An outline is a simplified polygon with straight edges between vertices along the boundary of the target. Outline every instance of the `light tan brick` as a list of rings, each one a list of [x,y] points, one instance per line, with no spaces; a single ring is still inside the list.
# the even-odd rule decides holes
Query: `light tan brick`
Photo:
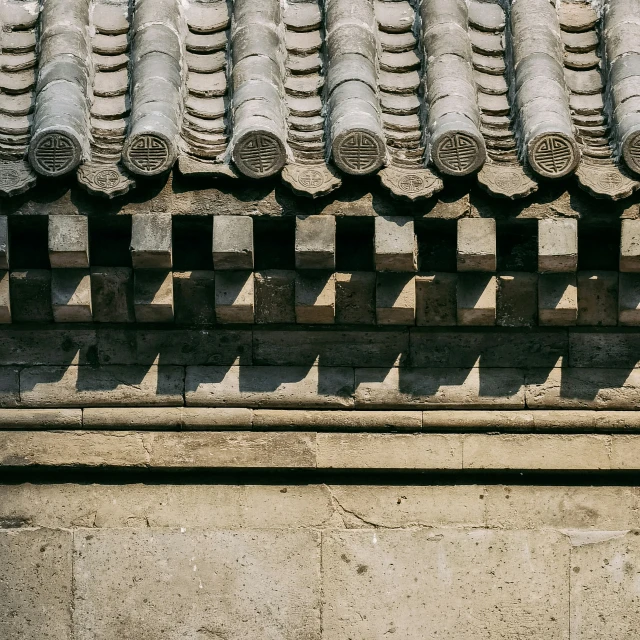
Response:
[[[345,434],[317,433],[317,468],[368,469],[462,469],[462,448],[461,437],[457,435],[429,434]]]
[[[589,470],[610,469],[609,453],[610,437],[602,435],[566,435],[554,434],[504,435],[471,434],[464,436],[463,447],[464,469],[521,469],[544,470]]]

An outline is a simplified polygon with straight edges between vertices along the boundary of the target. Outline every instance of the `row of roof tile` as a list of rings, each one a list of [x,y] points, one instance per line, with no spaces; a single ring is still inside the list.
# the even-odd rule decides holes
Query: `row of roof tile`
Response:
[[[382,183],[397,196],[411,199],[428,198],[443,188],[443,178],[476,174],[480,185],[495,195],[519,199],[537,190],[539,179],[557,179],[575,173],[580,184],[593,195],[615,199],[630,196],[640,185],[640,0],[559,0],[285,0],[0,0],[0,192],[13,196],[34,186],[37,174],[54,177],[76,171],[79,182],[91,192],[112,197],[126,193],[139,177],[163,174],[177,164],[183,174],[265,177],[279,174],[296,192],[314,197],[326,194],[341,185],[341,174],[379,174]]]

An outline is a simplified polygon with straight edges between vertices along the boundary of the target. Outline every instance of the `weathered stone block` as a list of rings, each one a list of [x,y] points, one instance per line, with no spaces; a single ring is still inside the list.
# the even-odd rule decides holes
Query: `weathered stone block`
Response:
[[[47,270],[31,269],[22,271],[11,271],[10,276],[11,310],[13,322],[40,323],[53,322],[51,303],[51,271]]]
[[[8,271],[0,270],[0,324],[11,323],[11,311],[10,288],[10,276]]]
[[[575,325],[578,317],[578,297],[575,274],[548,273],[540,275],[538,281],[538,316],[540,325],[561,326]]]
[[[504,327],[528,327],[536,325],[538,313],[538,275],[533,273],[517,272],[502,273],[497,276],[497,298],[496,325]]]
[[[94,637],[165,637],[210,635],[222,632],[230,640],[277,635],[285,640],[300,638],[319,638],[320,631],[320,533],[313,531],[258,531],[242,532],[220,531],[139,531],[112,530],[87,532],[75,536],[75,567],[74,586],[77,597],[74,613],[77,640],[88,640]]]
[[[94,322],[126,323],[135,321],[134,302],[133,270],[125,267],[91,267],[91,294],[93,313]]]
[[[375,216],[375,265],[377,271],[403,271],[412,272],[417,269],[417,243],[415,235],[413,218],[396,216]]]
[[[540,273],[573,272],[577,270],[578,252],[578,222],[574,219],[542,219],[538,221],[538,269]]]
[[[173,277],[170,271],[150,269],[142,269],[134,272],[134,303],[135,315],[137,322],[173,322],[174,314]]]
[[[570,545],[565,535],[554,531],[535,532],[521,531],[454,531],[450,529],[405,531],[376,529],[364,531],[331,531],[323,535],[323,625],[324,637],[339,640],[367,637],[373,640],[383,640],[391,630],[400,637],[411,640],[437,635],[442,640],[476,640],[482,637],[525,637],[535,640],[569,637],[569,591],[568,576]]]
[[[635,487],[601,486],[560,486],[494,485],[484,489],[484,502],[486,506],[486,523],[488,527],[502,529],[569,529],[616,530],[636,528],[640,525],[640,491]]]
[[[83,408],[82,419],[83,426],[87,429],[118,429],[159,431],[168,430],[230,430],[239,429],[250,430],[252,426],[252,413],[251,409],[235,408],[218,408],[214,409],[190,407],[137,408],[133,407],[119,408],[102,408]]]
[[[24,640],[70,640],[73,636],[71,615],[73,610],[72,577],[72,532],[52,529],[16,529],[0,531],[0,638],[17,638]]]
[[[172,265],[172,214],[132,214],[131,256],[134,269],[170,269]]]
[[[353,392],[354,386],[353,369],[344,367],[279,367],[257,366],[232,366],[230,367],[187,367],[186,384],[186,404],[192,406],[269,407],[296,408],[302,406],[310,408],[344,408],[353,406]]]
[[[632,273],[619,273],[618,321],[620,325],[635,326],[640,325],[640,274]]]
[[[0,408],[10,408],[18,406],[20,399],[19,369],[8,367],[0,367]]]
[[[624,368],[631,369],[640,365],[640,334],[633,332],[605,332],[571,332],[569,336],[570,350],[570,356],[569,367]]]
[[[215,305],[217,321],[221,323],[254,323],[255,296],[254,277],[252,271],[222,271],[215,273]]]
[[[560,358],[569,358],[569,345],[566,333],[553,331],[543,333],[490,331],[447,331],[437,332],[412,330],[410,338],[410,360],[413,367],[453,367],[470,368],[476,366],[483,368],[505,367],[518,368],[545,367],[549,368],[555,366]]]
[[[422,526],[427,527],[481,527],[484,523],[484,496],[478,485],[440,485],[435,486],[421,485],[374,485],[331,485],[331,492],[337,502],[343,509],[340,514],[350,529],[368,529],[372,527],[397,528]]]
[[[96,367],[71,365],[67,367],[42,366],[24,368],[20,372],[21,403],[26,407],[73,407],[96,406],[179,406],[183,405],[184,368],[175,366],[106,366]]]
[[[213,271],[199,270],[198,271],[178,272],[174,271],[173,276],[175,319],[176,323],[192,325],[210,325],[215,323],[215,276]]]
[[[335,274],[329,273],[297,272],[295,284],[295,304],[296,322],[304,324],[333,324],[335,320],[336,294],[336,281]]]
[[[335,410],[327,411],[258,409],[253,411],[253,428],[260,430],[267,429],[283,430],[332,431],[403,431],[413,432],[420,431],[422,424],[422,412],[418,411],[345,411]]]
[[[286,493],[277,485],[181,484],[24,484],[3,487],[3,499],[0,503],[0,522],[27,522],[30,526],[55,527],[91,527],[124,529],[134,527],[206,529],[223,530],[246,529],[301,529],[317,527],[330,519],[335,510],[328,487],[324,485],[288,484]],[[447,502],[438,500],[424,499],[421,504],[426,506],[430,501],[438,511],[434,517],[445,517],[452,509],[447,509]]]
[[[390,330],[376,331],[321,329],[287,330],[278,329],[274,330],[253,330],[253,363],[263,365],[279,365],[310,366],[316,362],[321,366],[397,366],[404,362],[409,348],[409,330]]]
[[[496,224],[494,218],[462,218],[457,221],[457,271],[474,271],[491,272],[496,270],[497,262],[496,237]]]
[[[0,431],[0,466],[13,467],[82,467],[89,468],[110,466],[115,467],[147,467],[149,462],[149,453],[143,439],[143,434],[119,431],[110,432],[70,431],[10,431],[4,432]]]
[[[292,270],[266,270],[254,273],[255,307],[255,323],[262,324],[295,323],[295,280],[296,272]]]
[[[437,273],[435,274],[421,274],[416,277],[416,325],[421,326],[455,326],[457,321],[457,274],[449,273]]]
[[[152,436],[150,467],[156,468],[316,468],[316,434],[300,432],[277,433],[217,432],[192,432],[190,433],[157,433]]]
[[[357,368],[355,374],[356,393],[355,398],[356,407],[370,409],[413,408],[481,408],[504,409],[525,408],[524,372],[516,369],[475,368],[455,369],[444,369],[401,368],[383,369]]]
[[[4,430],[43,429],[78,429],[82,427],[83,419],[82,410],[77,409],[3,409],[0,412],[0,429]]]
[[[213,216],[213,236],[212,253],[215,270],[252,270],[254,266],[253,227],[253,219],[248,216]]]
[[[9,244],[8,221],[8,216],[0,216],[0,270],[4,270],[9,269]]]
[[[598,271],[578,272],[577,279],[578,312],[577,325],[602,326],[615,326],[618,322],[618,283],[619,277],[617,272]]]
[[[377,277],[376,292],[376,316],[378,325],[411,325],[415,324],[416,295],[415,290],[415,276],[409,274],[389,273],[378,273]]]
[[[83,269],[53,269],[52,274],[52,309],[55,322],[92,322],[91,280],[89,270]]]
[[[640,408],[640,370],[592,368],[558,368],[549,371],[536,372],[534,369],[527,373],[526,393],[527,407],[534,409],[596,409],[629,410]]]
[[[81,364],[96,363],[96,350],[97,346],[96,333],[94,329],[76,328],[72,329],[50,328],[37,329],[26,327],[6,327],[2,333],[2,349],[0,349],[0,365],[34,365],[41,364],[54,365],[58,364],[65,365],[74,362]]]
[[[309,216],[300,216],[296,217],[295,251],[296,269],[318,269],[335,270],[335,262],[336,222],[334,216],[326,215],[313,215]]]
[[[247,331],[223,329],[218,327],[214,329],[173,329],[169,330],[140,328],[122,329],[101,328],[98,333],[98,359],[101,364],[131,364],[148,365],[158,362],[165,364],[179,365],[196,364],[229,365],[234,363],[251,364],[251,332]]]
[[[89,268],[89,260],[88,217],[80,215],[50,215],[48,225],[48,236],[49,258],[52,268]]]
[[[640,436],[636,435],[621,435],[616,434],[611,437],[611,469],[630,471],[631,470],[638,471],[640,468]]]
[[[581,532],[575,531],[571,539],[572,543],[570,580],[571,584],[571,621],[572,639],[584,640],[632,638],[640,627],[640,597],[638,593],[638,580],[640,556],[640,537],[637,531],[607,531]]]
[[[640,272],[640,220],[622,219],[621,230],[620,258],[619,267],[621,272]]]
[[[465,469],[519,469],[542,470],[587,470],[610,469],[609,455],[610,437],[603,435],[525,434],[471,434],[464,437],[463,452]]]
[[[460,273],[457,279],[457,321],[459,325],[479,326],[484,325],[495,325],[496,319],[497,282],[495,276],[487,274],[473,273]]]
[[[376,274],[372,272],[355,272],[351,273],[336,273],[336,324],[375,324],[375,298]]]
[[[428,434],[389,434],[317,433],[318,468],[407,469],[433,470],[462,469],[462,442],[459,435]]]

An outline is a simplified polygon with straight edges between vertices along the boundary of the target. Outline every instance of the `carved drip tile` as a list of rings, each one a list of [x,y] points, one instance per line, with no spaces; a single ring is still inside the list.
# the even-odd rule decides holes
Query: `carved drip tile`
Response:
[[[537,191],[538,185],[527,173],[524,168],[517,164],[501,164],[488,162],[483,167],[478,174],[478,181],[481,187],[494,196],[508,198],[512,200],[525,197]]]
[[[118,164],[88,163],[82,165],[78,170],[77,175],[78,183],[82,186],[90,193],[96,195],[105,196],[109,199],[126,194],[130,189],[135,187],[135,182]]]
[[[0,160],[0,193],[6,196],[14,196],[26,192],[36,184],[36,175],[26,161],[22,160],[13,161],[5,160]]]
[[[307,196],[314,198],[323,196],[328,194],[340,187],[342,182],[336,171],[326,164],[311,165],[293,164],[287,164],[283,170],[282,175],[282,180],[297,194]]]
[[[390,191],[392,195],[398,198],[413,201],[430,198],[444,188],[443,180],[430,170],[423,168],[403,168],[391,166],[383,169],[378,173],[382,185]]]

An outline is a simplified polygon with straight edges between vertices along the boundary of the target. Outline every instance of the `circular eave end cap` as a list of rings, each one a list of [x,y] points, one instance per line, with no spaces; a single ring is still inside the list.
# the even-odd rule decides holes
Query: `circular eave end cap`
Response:
[[[622,144],[622,154],[627,167],[636,174],[640,174],[640,130],[630,133],[625,139]]]
[[[540,176],[553,179],[563,178],[575,172],[580,162],[580,152],[576,141],[570,136],[564,133],[552,132],[536,135],[528,144],[527,156],[530,166]]]
[[[235,165],[241,173],[250,178],[265,178],[278,174],[284,167],[287,160],[286,151],[283,143],[278,136],[269,131],[251,130],[241,135],[234,144],[232,152],[232,159]]]
[[[438,170],[445,174],[459,177],[468,175],[476,172],[483,166],[486,160],[486,148],[481,134],[463,130],[459,131],[451,130],[435,138],[431,152],[431,158]]]
[[[45,129],[36,133],[31,142],[29,150],[29,161],[34,170],[41,175],[49,177],[57,177],[69,173],[78,167],[82,158],[82,141],[76,132],[70,128],[57,127],[50,129]]]
[[[177,156],[177,149],[174,141],[159,132],[148,133],[146,132],[132,135],[125,144],[122,157],[124,164],[132,173],[142,176],[154,176],[162,174],[171,169]]]
[[[337,167],[347,174],[356,175],[368,175],[376,172],[384,165],[386,156],[386,146],[384,140],[378,135],[368,130],[355,128],[338,134],[332,143],[332,157]]]

